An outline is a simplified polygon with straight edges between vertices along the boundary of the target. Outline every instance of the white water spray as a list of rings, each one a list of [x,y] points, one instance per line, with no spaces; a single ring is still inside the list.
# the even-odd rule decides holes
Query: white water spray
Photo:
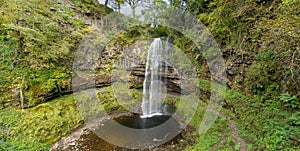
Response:
[[[155,115],[161,115],[163,112],[162,106],[167,93],[166,86],[166,79],[165,75],[167,75],[167,62],[169,57],[168,56],[167,48],[163,48],[162,42],[160,38],[155,38],[153,42],[151,44],[150,48],[148,52],[146,64],[145,69],[145,78],[143,84],[143,91],[142,110],[143,114],[142,117],[151,117]]]

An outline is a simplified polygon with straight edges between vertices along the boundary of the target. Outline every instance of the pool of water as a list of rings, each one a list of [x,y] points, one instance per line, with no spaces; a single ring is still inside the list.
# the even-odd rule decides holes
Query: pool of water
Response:
[[[168,115],[164,115],[154,116],[147,118],[142,118],[138,115],[131,116],[125,116],[112,119],[108,120],[104,122],[98,127],[94,130],[94,133],[99,136],[104,140],[111,144],[121,147],[133,149],[140,149],[147,148],[160,145],[167,142],[171,140],[178,135],[181,131],[180,125],[172,116]]]
[[[185,131],[181,131],[182,129],[180,124],[170,115],[156,115],[146,118],[142,118],[140,115],[124,114],[119,116],[118,115],[114,116],[115,118],[106,117],[100,118],[85,126],[75,131],[67,137],[64,138],[55,144],[51,151],[61,150],[68,151],[78,150],[93,151],[97,150],[104,151],[110,151],[145,150],[174,150],[176,148],[185,146],[182,142],[183,139],[181,133],[185,133]]]
[[[129,128],[138,129],[147,129],[151,128],[156,127],[164,123],[169,120],[173,120],[174,119],[169,119],[172,117],[169,115],[157,115],[149,117],[144,117],[137,115],[134,115],[130,116],[125,116],[113,119],[113,120],[119,124],[120,124]],[[172,121],[174,122],[176,121]]]

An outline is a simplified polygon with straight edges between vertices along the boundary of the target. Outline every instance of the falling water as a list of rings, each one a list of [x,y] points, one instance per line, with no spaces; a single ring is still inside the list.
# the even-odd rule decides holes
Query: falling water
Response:
[[[143,91],[142,110],[143,114],[142,117],[150,117],[154,115],[161,115],[163,112],[163,106],[164,100],[166,96],[166,78],[162,75],[166,75],[167,70],[167,66],[166,64],[168,57],[168,53],[166,48],[163,48],[162,42],[160,38],[155,38],[153,42],[151,44],[150,48],[148,52],[146,64],[145,69],[145,77],[143,85]]]

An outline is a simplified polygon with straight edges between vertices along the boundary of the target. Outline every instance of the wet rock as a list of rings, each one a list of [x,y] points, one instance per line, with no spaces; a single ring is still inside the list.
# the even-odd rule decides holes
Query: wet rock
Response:
[[[233,75],[237,75],[239,72],[238,68],[235,67],[230,70],[227,70],[227,74],[231,76]]]
[[[237,64],[242,64],[243,62],[243,58],[238,58],[236,61]]]
[[[65,11],[63,10],[59,8],[58,7],[57,12],[62,13]]]
[[[53,7],[50,7],[51,12],[52,11],[56,11],[57,10]]]
[[[67,7],[74,10],[77,8],[71,5],[68,5]]]
[[[107,86],[111,85],[112,80],[111,82],[111,76],[107,74],[103,74],[99,75],[96,75],[96,83],[95,81],[96,87],[100,87]]]
[[[236,62],[235,64],[234,62],[234,67],[239,67],[240,65],[240,64]]]
[[[91,16],[92,16],[92,13],[89,11],[88,11],[84,13],[86,14],[84,15]]]
[[[227,70],[231,70],[233,68],[233,64],[230,64],[227,68]]]
[[[240,84],[242,84],[244,82],[244,78],[240,73],[236,78],[237,82]]]

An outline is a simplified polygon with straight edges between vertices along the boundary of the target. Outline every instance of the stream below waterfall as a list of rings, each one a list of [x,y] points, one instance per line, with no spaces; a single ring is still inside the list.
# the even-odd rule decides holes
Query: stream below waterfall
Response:
[[[154,149],[163,150],[171,150],[180,148],[184,148],[187,144],[193,142],[188,138],[184,138],[187,132],[185,128],[182,132],[182,129],[179,124],[171,115],[166,115],[154,116],[150,118],[141,118],[140,115],[123,115],[114,118],[100,119],[93,123],[85,125],[84,127],[78,129],[68,136],[63,138],[58,142],[51,148],[52,151],[61,150],[69,151],[78,150],[92,151],[99,150],[103,151],[122,150],[150,150]],[[128,131],[124,131],[124,128],[120,128],[120,126],[132,129]],[[187,126],[190,130],[194,131],[191,127]]]

